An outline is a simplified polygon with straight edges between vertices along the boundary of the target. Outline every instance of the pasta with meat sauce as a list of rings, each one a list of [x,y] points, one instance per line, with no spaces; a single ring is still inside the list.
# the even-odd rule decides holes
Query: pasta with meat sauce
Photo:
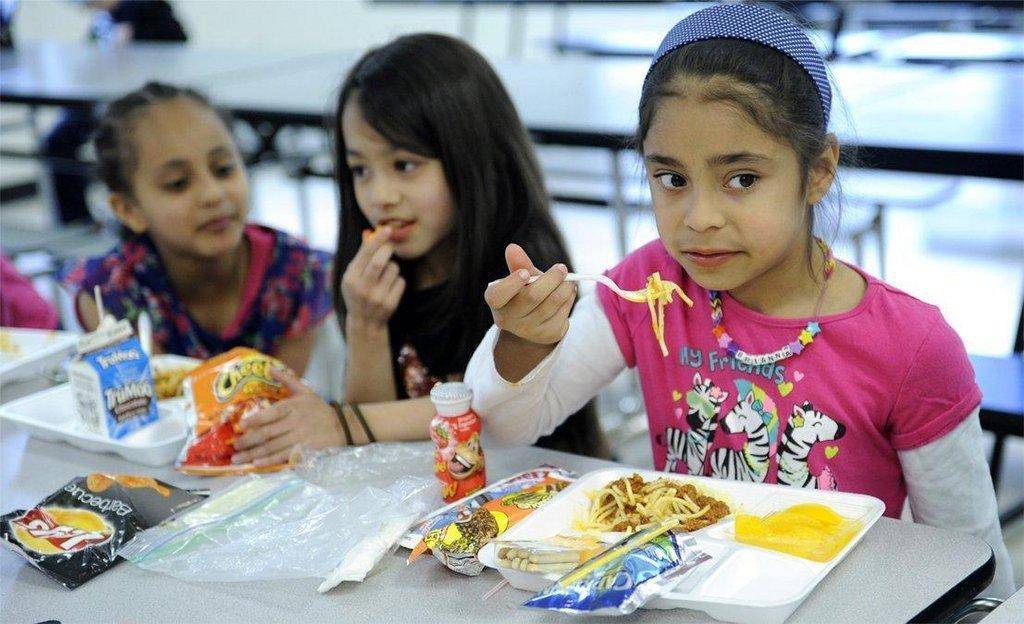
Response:
[[[621,532],[632,533],[669,518],[677,518],[680,522],[678,530],[690,532],[712,525],[732,513],[725,502],[703,492],[694,485],[667,478],[661,478],[648,482],[636,473],[629,477],[622,477],[593,492],[588,493],[591,503],[586,515],[576,522],[576,529],[587,532]]]

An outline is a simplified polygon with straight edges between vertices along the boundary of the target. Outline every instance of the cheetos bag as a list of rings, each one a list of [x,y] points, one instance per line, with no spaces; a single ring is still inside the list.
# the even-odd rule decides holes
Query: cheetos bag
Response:
[[[291,395],[291,391],[270,376],[271,369],[286,369],[285,365],[277,359],[249,348],[239,347],[206,361],[190,373],[184,383],[189,415],[193,419],[187,442],[174,467],[187,474],[213,476],[275,471],[287,467],[288,463],[257,467],[252,464],[232,464],[231,459],[235,452],[234,441],[242,433],[244,419]]]

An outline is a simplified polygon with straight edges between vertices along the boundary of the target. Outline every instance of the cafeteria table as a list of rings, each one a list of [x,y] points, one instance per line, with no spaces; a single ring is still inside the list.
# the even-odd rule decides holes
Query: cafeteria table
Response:
[[[329,122],[339,84],[361,53],[350,50],[288,56],[272,52],[208,52],[183,44],[139,44],[115,50],[73,44],[35,44],[0,54],[0,102],[41,106],[106,102],[141,84],[145,79],[156,78],[194,85],[255,130],[261,142],[253,161],[275,157],[274,140],[280,128],[293,126],[323,129]],[[857,166],[875,169],[1024,180],[1024,83],[1019,65],[996,64],[947,70],[936,65],[835,63],[830,66],[838,94],[833,107],[833,127],[845,149],[857,155]],[[492,64],[505,85],[533,139],[540,144],[604,149],[611,153],[607,175],[611,191],[596,199],[616,211],[618,252],[626,253],[626,223],[631,210],[626,188],[628,176],[618,155],[630,149],[636,125],[637,105],[648,63],[643,59],[561,57],[541,60],[492,60]]]
[[[122,563],[71,592],[27,564],[22,558],[5,548],[0,556],[0,611],[4,622],[37,622],[54,619],[66,624],[77,622],[225,622],[328,621],[361,622],[565,622],[559,614],[518,609],[529,594],[506,586],[485,601],[484,596],[502,579],[493,569],[473,578],[452,573],[429,556],[406,566],[404,550],[385,556],[378,570],[361,583],[347,583],[323,595],[316,593],[317,579],[229,583],[187,582]],[[819,584],[788,622],[877,622],[936,621],[969,601],[990,582],[995,566],[990,546],[973,536],[881,517],[852,552]],[[147,468],[113,456],[89,453],[64,444],[30,438],[0,420],[1,510],[30,507],[77,475],[98,471],[151,475],[174,485],[220,489],[232,482],[230,478],[205,479],[178,474],[170,468]],[[582,473],[615,465],[609,462],[530,447],[513,449],[485,448],[489,480],[548,463]],[[695,610],[645,611],[632,617],[645,622],[709,622],[709,617]]]

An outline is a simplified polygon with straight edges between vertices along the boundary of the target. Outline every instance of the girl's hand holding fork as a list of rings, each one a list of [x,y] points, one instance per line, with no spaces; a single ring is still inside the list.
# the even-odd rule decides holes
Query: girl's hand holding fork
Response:
[[[510,274],[488,285],[484,295],[486,302],[491,309],[495,324],[502,330],[495,348],[495,364],[500,375],[507,380],[515,382],[522,378],[550,353],[569,329],[568,318],[578,291],[574,283],[566,281],[567,267],[563,264],[557,264],[544,273],[535,267],[525,251],[519,245],[511,244],[506,249],[505,255]],[[529,283],[532,276],[540,276],[533,283]]]

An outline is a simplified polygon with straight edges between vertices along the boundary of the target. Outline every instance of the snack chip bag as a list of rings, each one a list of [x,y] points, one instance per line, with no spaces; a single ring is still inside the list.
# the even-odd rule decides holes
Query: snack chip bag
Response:
[[[480,574],[484,567],[476,555],[482,547],[551,499],[572,482],[555,475],[548,475],[538,483],[489,501],[478,507],[464,510],[454,521],[439,519],[427,533],[421,542],[413,550],[408,559],[410,563],[428,548],[440,562],[452,570],[471,577]]]
[[[172,515],[203,500],[208,495],[205,491],[180,489],[149,477],[93,473],[83,477],[77,477],[30,509],[13,511],[0,517],[0,534],[5,545],[27,559],[30,564],[71,590],[119,563],[116,551],[139,531],[155,526]]]
[[[292,395],[290,391],[271,377],[270,372],[273,368],[284,369],[285,365],[276,359],[249,348],[239,347],[206,361],[187,376],[185,391],[190,414],[195,418],[187,442],[175,465],[179,471],[190,474],[211,476],[274,471],[284,468],[287,464],[257,467],[251,464],[233,465],[230,460],[234,452],[234,440],[242,432],[242,420],[281,399]]]
[[[510,493],[521,491],[542,481],[549,476],[554,476],[566,481],[573,481],[577,475],[572,471],[545,464],[543,464],[533,469],[520,472],[493,483],[463,499],[434,511],[417,522],[403,537],[399,542],[403,547],[417,551],[409,556],[409,563],[427,550],[422,540],[431,529],[448,524],[460,518],[468,517],[473,510],[488,502],[502,497]]]
[[[654,598],[672,590],[692,570],[710,560],[710,556],[701,550],[693,537],[665,530],[667,521],[626,537],[600,554],[579,565],[525,603],[525,607],[544,609],[576,614],[601,615],[628,615]]]

